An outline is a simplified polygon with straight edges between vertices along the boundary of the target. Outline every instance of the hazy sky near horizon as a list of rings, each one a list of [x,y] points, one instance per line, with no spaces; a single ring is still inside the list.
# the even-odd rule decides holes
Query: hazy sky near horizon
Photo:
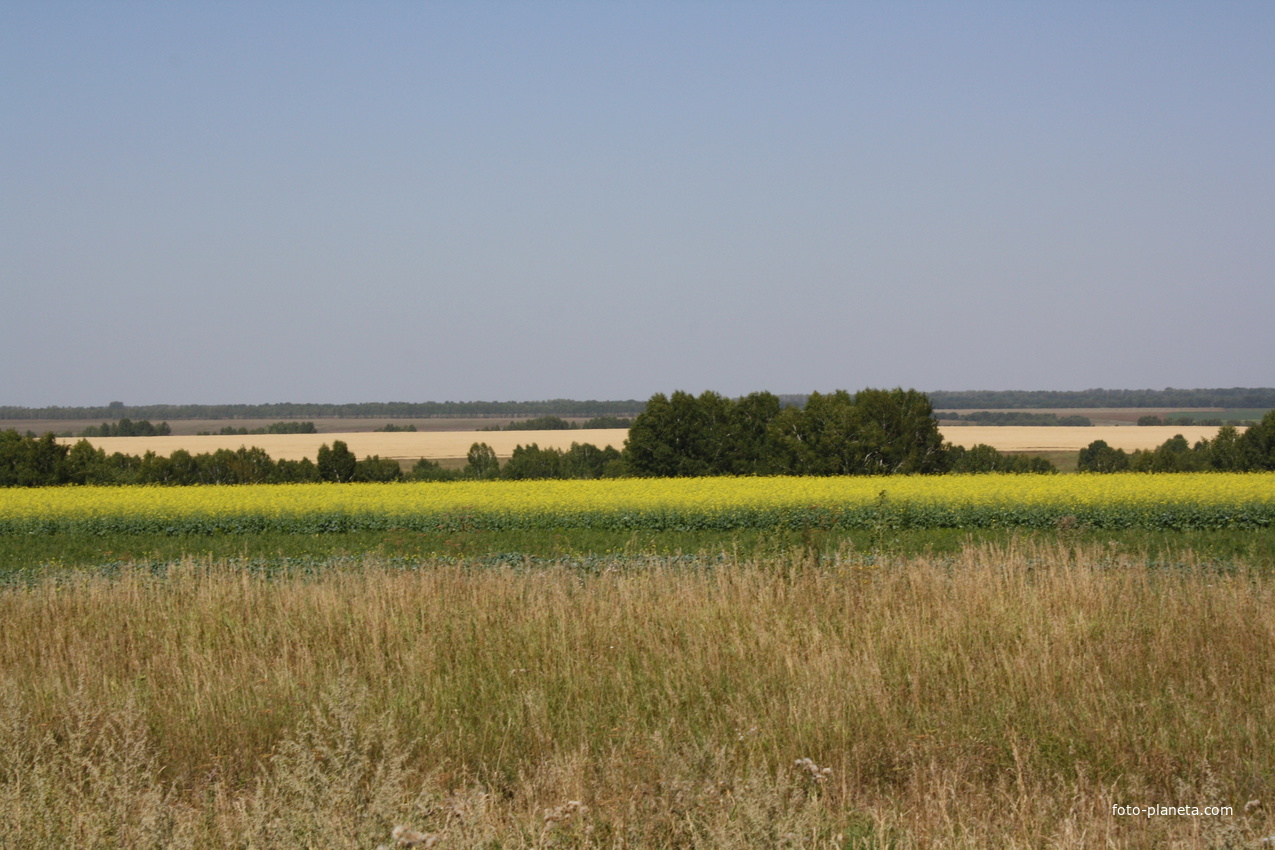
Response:
[[[47,405],[645,398],[656,391],[783,392],[901,386],[927,390],[1275,386],[1275,2],[1247,2],[978,2],[75,2],[10,0],[0,11],[0,404]]]

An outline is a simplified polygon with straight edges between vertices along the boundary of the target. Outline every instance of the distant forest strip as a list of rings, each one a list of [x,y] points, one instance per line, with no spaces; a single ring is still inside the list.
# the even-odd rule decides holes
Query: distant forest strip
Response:
[[[934,415],[941,421],[961,421],[975,423],[980,425],[1003,426],[1082,427],[1090,427],[1093,423],[1089,417],[1077,415],[1058,416],[1057,414],[1020,411],[1004,412],[979,411],[964,415],[952,412],[939,411]],[[1222,424],[1220,419],[1217,424]]]
[[[14,420],[35,419],[92,420],[128,418],[158,420],[209,419],[268,419],[291,420],[325,418],[438,418],[547,416],[572,417],[635,416],[645,408],[644,402],[633,400],[611,401],[582,401],[557,399],[544,401],[511,402],[378,402],[343,404],[305,404],[299,403],[203,405],[154,405],[132,406],[114,402],[107,406],[85,407],[53,407],[35,408],[15,406],[0,406],[0,419]]]
[[[402,402],[376,402],[341,404],[311,404],[297,403],[202,405],[152,405],[130,406],[115,401],[106,406],[82,407],[44,407],[0,406],[0,420],[44,419],[93,420],[128,418],[157,420],[212,419],[420,418],[503,417],[633,417],[643,412],[647,403],[633,399],[613,401],[555,399],[542,401]],[[981,410],[986,409],[1112,408],[1252,408],[1275,409],[1275,388],[1164,389],[1120,390],[1094,389],[1079,391],[937,391],[926,394],[935,409]],[[804,406],[807,394],[782,394],[778,397],[784,406]]]
[[[1080,391],[975,391],[955,392],[937,391],[926,394],[935,408],[967,409],[1129,408],[1275,408],[1275,388],[1241,388],[1185,389],[1166,388],[1162,390],[1122,390],[1092,389]]]

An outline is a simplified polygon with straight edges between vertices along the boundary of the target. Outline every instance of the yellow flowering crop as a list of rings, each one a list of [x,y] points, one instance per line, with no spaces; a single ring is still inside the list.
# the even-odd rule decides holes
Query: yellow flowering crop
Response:
[[[0,492],[0,534],[131,531],[154,533],[285,531],[308,533],[362,529],[543,528],[589,527],[651,529],[898,526],[911,527],[1047,526],[1065,515],[1098,527],[1184,528],[1269,526],[1275,518],[1275,473],[1129,474],[1101,475],[969,475],[868,477],[792,477],[353,484],[236,485],[192,487],[79,487],[10,489]]]

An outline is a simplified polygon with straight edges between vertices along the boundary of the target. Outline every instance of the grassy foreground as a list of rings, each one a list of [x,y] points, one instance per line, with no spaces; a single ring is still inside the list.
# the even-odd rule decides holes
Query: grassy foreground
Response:
[[[1011,538],[946,554],[814,561],[805,550],[699,563],[621,558],[593,573],[552,567],[531,571],[442,562],[405,569],[379,557],[290,578],[210,558],[114,575],[63,572],[0,590],[0,842],[3,846],[150,847],[377,847],[399,823],[439,837],[439,847],[1244,847],[1275,829],[1275,577],[1268,571],[1184,562],[1173,570],[1148,566],[1146,555]],[[1144,814],[1148,806],[1230,807],[1220,814]],[[1141,807],[1141,815],[1113,814],[1113,806]]]

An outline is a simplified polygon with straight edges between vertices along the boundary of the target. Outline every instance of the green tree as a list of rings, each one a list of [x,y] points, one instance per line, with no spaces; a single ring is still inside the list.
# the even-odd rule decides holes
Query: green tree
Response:
[[[725,417],[721,396],[707,392],[699,399],[683,391],[675,391],[670,398],[658,393],[648,401],[646,409],[634,421],[630,429],[624,452],[625,461],[637,476],[674,477],[708,475],[714,472],[713,457],[723,449],[724,436],[710,433],[718,420]]]
[[[1240,437],[1238,441],[1243,452],[1245,469],[1270,471],[1275,470],[1275,410],[1270,410],[1258,424],[1249,427]]]
[[[320,479],[324,481],[339,482],[348,482],[354,480],[355,473],[357,466],[357,459],[345,442],[335,439],[330,449],[325,442],[320,448],[317,457],[317,466]]]
[[[591,479],[607,477],[616,470],[621,462],[621,453],[613,447],[600,448],[592,444],[572,443],[570,449],[562,455],[561,468],[563,477],[577,479]]]
[[[551,448],[541,449],[536,443],[525,446],[521,445],[516,446],[500,473],[502,478],[513,480],[538,479],[554,479],[563,477],[562,464],[563,453],[559,450]]]
[[[1078,459],[1077,472],[1112,473],[1129,469],[1130,460],[1127,454],[1121,449],[1115,449],[1103,440],[1095,440],[1080,451]]]
[[[854,404],[858,417],[858,430],[854,438],[861,458],[860,471],[867,474],[932,474],[945,471],[945,454],[941,436],[928,397],[917,391],[898,388],[891,390],[864,389],[855,395]]]
[[[500,465],[494,450],[487,443],[473,443],[467,455],[467,464],[463,471],[465,477],[476,479],[492,479],[498,477],[500,470]]]
[[[414,465],[408,476],[411,480],[420,481],[448,481],[458,479],[461,475],[460,470],[444,469],[438,462],[429,460],[421,457]]]
[[[95,448],[85,439],[80,439],[70,449],[66,460],[67,478],[70,483],[79,484],[98,484],[107,483],[106,467],[107,461],[104,450]]]
[[[403,476],[401,465],[395,460],[391,458],[383,459],[376,455],[372,455],[356,462],[353,480],[367,482],[387,482],[400,480]]]

